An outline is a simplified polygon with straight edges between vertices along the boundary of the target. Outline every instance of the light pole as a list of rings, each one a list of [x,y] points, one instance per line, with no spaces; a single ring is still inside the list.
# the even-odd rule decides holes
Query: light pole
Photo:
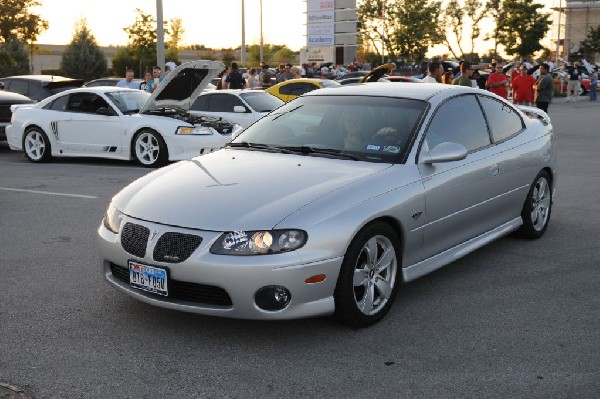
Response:
[[[165,53],[164,36],[163,15],[163,11],[162,0],[156,0],[157,16],[157,64],[164,72],[165,62]]]
[[[242,0],[242,31],[241,52],[241,64],[244,65],[245,63],[246,58],[245,53],[245,2],[246,1]]]
[[[262,16],[263,18],[262,12],[263,8],[262,7],[262,0],[260,0],[260,54],[259,56],[261,65],[262,65],[264,61],[264,57],[263,38],[263,21]]]

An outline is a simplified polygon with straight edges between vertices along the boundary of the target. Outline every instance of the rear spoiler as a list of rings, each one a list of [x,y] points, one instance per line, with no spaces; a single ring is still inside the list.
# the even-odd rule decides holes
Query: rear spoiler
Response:
[[[54,80],[46,82],[43,82],[42,85],[48,89],[52,89],[68,87],[80,87],[84,84],[83,80],[79,79],[66,79],[62,80]]]
[[[517,105],[518,108],[530,118],[533,119],[537,119],[541,121],[544,125],[549,125],[551,122],[550,118],[547,113],[538,108],[529,106],[521,105]]]

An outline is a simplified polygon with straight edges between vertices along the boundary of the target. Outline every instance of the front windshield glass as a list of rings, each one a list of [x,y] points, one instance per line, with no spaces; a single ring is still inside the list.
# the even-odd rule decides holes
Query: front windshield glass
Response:
[[[270,112],[284,104],[282,100],[270,94],[265,92],[256,91],[254,92],[249,92],[241,93],[240,96],[242,98],[257,112]]]
[[[338,154],[340,158],[377,162],[400,163],[410,145],[418,124],[427,105],[425,101],[398,98],[363,96],[305,96],[289,102],[258,121],[230,143],[230,146],[263,150],[270,149],[288,150],[309,155],[333,157]]]
[[[144,91],[138,90],[134,90],[130,91],[123,91],[109,92],[105,94],[112,102],[123,114],[127,114],[136,113],[142,108],[147,101],[150,96],[150,93]]]

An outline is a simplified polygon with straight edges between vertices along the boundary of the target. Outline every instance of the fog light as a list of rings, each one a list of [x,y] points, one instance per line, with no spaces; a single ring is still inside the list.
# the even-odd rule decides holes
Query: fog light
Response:
[[[259,289],[255,294],[255,303],[260,309],[268,311],[278,311],[287,307],[291,300],[291,293],[285,287],[277,286],[267,286]]]

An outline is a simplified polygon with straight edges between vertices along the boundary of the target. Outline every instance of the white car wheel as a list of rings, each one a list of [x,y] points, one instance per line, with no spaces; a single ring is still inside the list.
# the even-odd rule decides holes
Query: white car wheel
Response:
[[[45,133],[38,128],[31,128],[27,130],[23,139],[23,149],[27,158],[33,162],[46,162],[50,160],[51,156],[51,150],[49,141]]]
[[[155,167],[164,165],[168,158],[167,149],[163,139],[158,133],[147,130],[145,131],[139,132],[134,141],[134,153],[138,162],[147,167]]]

